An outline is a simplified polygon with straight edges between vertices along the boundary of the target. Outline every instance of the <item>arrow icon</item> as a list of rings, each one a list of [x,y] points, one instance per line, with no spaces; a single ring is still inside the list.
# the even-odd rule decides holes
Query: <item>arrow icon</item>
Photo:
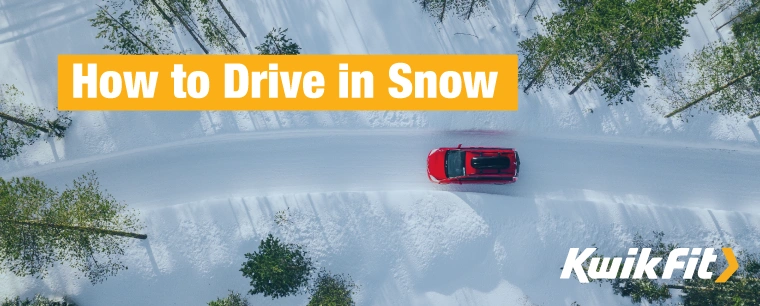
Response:
[[[716,283],[724,283],[739,269],[739,265],[731,248],[721,248],[725,256],[728,263],[728,266],[716,280]]]

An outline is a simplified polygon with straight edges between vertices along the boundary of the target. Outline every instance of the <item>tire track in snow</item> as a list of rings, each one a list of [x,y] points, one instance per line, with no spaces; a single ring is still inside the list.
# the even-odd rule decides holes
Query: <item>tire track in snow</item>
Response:
[[[341,191],[436,190],[500,194],[523,197],[558,196],[573,200],[584,200],[589,191],[619,196],[637,196],[645,204],[698,207],[758,213],[760,193],[760,152],[753,150],[725,150],[686,147],[682,145],[599,137],[580,138],[542,137],[501,132],[477,131],[387,130],[307,130],[303,131],[262,132],[214,136],[76,160],[64,161],[7,174],[2,177],[31,175],[60,188],[85,172],[95,170],[103,186],[117,198],[135,207],[148,208],[222,197]],[[443,146],[455,146],[460,143],[466,146],[494,146],[515,147],[522,158],[521,177],[517,184],[502,186],[439,186],[427,181],[425,159],[429,150]]]

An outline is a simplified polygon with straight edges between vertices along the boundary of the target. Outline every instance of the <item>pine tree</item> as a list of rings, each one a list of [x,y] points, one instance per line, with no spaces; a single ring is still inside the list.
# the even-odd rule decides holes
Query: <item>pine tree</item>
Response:
[[[455,5],[457,13],[459,17],[465,20],[469,20],[472,16],[482,10],[487,9],[489,2],[488,0],[458,0]]]
[[[162,2],[170,14],[170,18],[179,22],[185,30],[191,36],[198,46],[202,49],[205,54],[209,54],[209,50],[202,40],[203,38],[200,30],[193,16],[193,12],[194,0],[163,0]]]
[[[126,209],[125,205],[117,202],[112,196],[101,190],[94,171],[74,180],[73,185],[62,192],[49,188],[41,181],[31,177],[13,178],[6,180],[0,178],[0,251],[0,268],[7,270],[19,276],[44,277],[50,268],[57,263],[65,263],[81,272],[94,284],[100,282],[126,268],[117,257],[123,255],[127,242],[126,238],[147,239],[146,235],[133,233],[141,228],[135,213]]]
[[[737,9],[733,16],[727,21],[717,27],[716,30],[717,31],[724,27],[733,23],[736,21],[746,20],[747,16],[755,14],[759,8],[760,9],[760,0],[734,0],[725,7],[727,9],[731,7],[736,7]]]
[[[129,54],[133,55],[148,54],[162,54],[171,53],[170,44],[167,32],[146,27],[142,28],[135,25],[132,20],[136,19],[135,13],[129,10],[125,10],[115,18],[116,10],[107,6],[100,6],[95,18],[89,19],[92,26],[100,30],[95,38],[104,38],[111,44],[106,44],[102,49],[117,51],[121,54]]]
[[[45,110],[40,108],[22,104],[17,101],[23,94],[14,85],[0,84],[0,159],[7,160],[19,154],[24,146],[31,145],[41,138],[43,133],[51,137],[63,138],[66,130],[70,126],[71,122],[67,112],[57,113],[55,119],[51,120],[47,119]]]
[[[324,305],[339,306],[351,306],[355,305],[352,296],[354,291],[357,287],[350,277],[345,275],[328,273],[326,270],[322,269],[317,276],[313,286],[311,289],[311,295],[307,306],[320,306]]]
[[[552,80],[559,86],[574,85],[571,95],[587,84],[602,91],[604,97],[612,104],[631,101],[636,88],[642,85],[648,77],[656,75],[660,56],[681,45],[687,32],[683,25],[688,17],[693,16],[696,5],[704,3],[708,0],[587,0],[583,1],[562,0],[559,5],[564,11],[549,18],[537,18],[547,29],[547,35],[538,34],[518,44],[525,59],[521,66],[521,74],[527,77],[525,91],[536,84],[540,87],[550,81],[546,73],[551,73]]]
[[[287,28],[283,30],[282,28],[273,28],[265,37],[265,41],[260,45],[254,48],[259,51],[259,55],[296,55],[300,54],[301,47],[291,39],[286,37]]]
[[[591,6],[578,1],[561,0],[559,4],[563,12],[554,14],[549,18],[541,16],[535,16],[536,20],[545,27],[545,34],[537,33],[531,37],[518,43],[520,57],[524,59],[519,66],[520,81],[526,93],[532,88],[539,90],[544,87],[552,88],[557,84],[566,84],[570,82],[567,76],[582,73],[583,67],[578,59],[583,56],[583,49],[586,42],[596,39],[596,34],[583,28],[590,24],[596,16],[590,12]]]
[[[89,19],[91,26],[99,30],[96,38],[106,39],[108,43],[102,49],[117,51],[121,54],[139,55],[144,54],[165,54],[180,53],[184,51],[174,52],[168,30],[173,29],[174,23],[164,7],[160,6],[157,0],[135,0],[127,2],[123,0],[107,0],[106,4],[102,6],[98,5],[99,9],[94,18]]]
[[[730,41],[713,43],[687,56],[684,64],[678,61],[671,61],[666,63],[663,76],[659,80],[663,93],[663,98],[674,110],[667,114],[666,118],[671,117],[699,104],[699,110],[724,114],[743,114],[753,118],[760,116],[760,6],[756,0],[753,3],[746,3],[739,14],[741,18],[732,20],[731,28],[734,36]]]
[[[251,279],[250,284],[252,288],[248,293],[252,295],[262,293],[265,297],[270,296],[274,299],[295,294],[306,287],[314,266],[311,260],[300,245],[282,243],[279,239],[269,234],[266,239],[261,241],[258,251],[244,254],[247,259],[240,270],[244,276]]]
[[[460,2],[465,0],[414,0],[419,3],[424,11],[430,14],[430,16],[435,18],[438,23],[440,23],[453,12],[455,11],[454,7],[456,2]]]
[[[66,298],[56,300],[47,298],[39,294],[36,294],[33,299],[26,298],[22,300],[18,295],[13,299],[6,298],[0,305],[1,306],[76,306],[76,304],[68,301]]]
[[[175,51],[168,32],[174,32],[177,44],[181,46],[175,25],[177,25],[192,38],[205,54],[215,53],[236,54],[240,52],[237,42],[241,34],[245,38],[245,34],[221,0],[133,0],[128,2],[124,0],[107,0],[108,4],[100,9],[95,18],[90,19],[92,26],[101,30],[96,38],[107,38],[110,43],[105,49],[116,50],[123,54],[184,54],[186,50]]]
[[[238,39],[237,32],[235,32],[231,23],[230,25],[231,16],[227,19],[220,18],[217,14],[212,2],[208,0],[197,0],[197,9],[199,17],[198,18],[205,38],[209,43],[210,45],[227,54],[236,54],[240,53],[237,46],[234,42]],[[242,34],[242,29],[238,31]],[[221,0],[217,3],[221,4]]]
[[[477,13],[487,8],[490,0],[415,0],[415,2],[420,4],[423,11],[428,13],[432,17],[436,18],[437,23],[443,22],[448,16],[454,14],[458,15],[461,19],[468,20]]]
[[[222,0],[217,0],[218,3],[235,27],[243,38],[244,38],[248,37],[231,14],[227,8],[224,4]]]
[[[245,298],[241,296],[241,294],[230,290],[229,296],[222,298],[218,298],[215,300],[208,303],[208,306],[250,306],[250,303]]]
[[[712,279],[703,280],[697,279],[685,280],[682,285],[669,286],[673,289],[681,289],[683,294],[682,300],[684,305],[689,306],[735,305],[741,306],[760,305],[760,255],[742,252],[738,255],[738,259],[740,268],[729,280],[724,283],[716,283],[715,280],[718,276],[714,274]],[[718,264],[713,263],[710,269],[720,271],[725,268],[725,263],[722,262]]]

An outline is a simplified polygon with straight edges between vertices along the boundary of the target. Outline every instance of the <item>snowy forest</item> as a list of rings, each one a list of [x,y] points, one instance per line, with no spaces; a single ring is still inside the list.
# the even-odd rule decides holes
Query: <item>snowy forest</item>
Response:
[[[694,118],[741,118],[748,121],[760,117],[760,0],[564,0],[544,2],[532,0],[513,16],[532,20],[536,28],[520,29],[521,35],[513,48],[519,56],[519,83],[523,96],[538,100],[591,93],[608,112],[638,104],[650,105],[658,120],[675,120],[686,130]],[[56,180],[67,182],[64,188],[33,175],[14,175],[41,165],[25,161],[37,157],[34,152],[68,142],[72,132],[80,143],[89,136],[77,127],[79,115],[54,109],[54,102],[28,103],[38,95],[25,93],[18,78],[0,78],[0,157],[3,173],[0,177],[0,269],[7,277],[28,278],[38,282],[59,281],[60,275],[50,273],[64,267],[96,289],[126,271],[133,255],[140,252],[142,243],[153,239],[151,223],[141,216],[141,210],[103,188],[97,171],[92,169]],[[91,10],[85,18],[93,40],[101,52],[127,55],[206,54],[295,55],[313,53],[292,35],[295,24],[270,23],[263,29],[251,29],[247,20],[253,18],[229,0],[110,0],[95,2],[85,1]],[[313,223],[304,223],[308,216],[292,212],[289,206],[260,217],[274,224],[267,233],[247,238],[249,249],[236,251],[234,263],[223,266],[238,281],[221,280],[229,291],[216,293],[216,299],[195,303],[215,306],[254,305],[248,298],[271,301],[300,296],[307,305],[354,305],[382,289],[362,282],[373,269],[360,264],[367,251],[347,250],[351,262],[345,266],[318,260],[330,253],[325,245],[312,245],[301,227],[319,231]],[[760,262],[752,247],[740,255],[742,270],[725,285],[703,280],[672,284],[649,279],[603,284],[607,301],[650,304],[671,302],[683,305],[760,305]],[[473,46],[483,40],[471,25],[511,1],[481,0],[404,0],[417,16],[437,30],[457,39],[473,39]],[[62,286],[42,290],[39,284],[29,290],[14,288],[1,305],[92,305],[86,298],[69,299]],[[687,26],[701,8],[707,11],[721,38],[677,56],[690,34]],[[653,247],[663,255],[676,246],[664,242],[663,234],[656,234],[654,240],[637,236],[631,240],[638,245]],[[563,301],[586,306],[595,299],[569,296]],[[467,25],[461,32],[446,33],[446,21]],[[354,20],[358,27],[374,27],[368,21]],[[758,234],[749,230],[740,236],[750,240]],[[752,192],[756,179],[741,187]],[[587,113],[604,112],[598,107],[589,107]],[[509,24],[498,24],[489,29],[510,28]],[[539,117],[526,111],[525,121]],[[383,298],[376,297],[371,304],[383,304]],[[473,122],[492,120],[487,115]],[[756,176],[749,167],[747,177]],[[559,272],[546,277],[558,279]],[[250,33],[267,33],[253,38]],[[213,125],[214,117],[203,123]],[[349,119],[337,118],[338,124]],[[651,129],[639,128],[649,134]]]

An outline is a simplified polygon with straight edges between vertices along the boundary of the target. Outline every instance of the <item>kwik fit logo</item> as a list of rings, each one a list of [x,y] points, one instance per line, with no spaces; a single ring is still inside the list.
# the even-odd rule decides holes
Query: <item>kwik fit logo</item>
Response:
[[[560,279],[569,279],[573,271],[581,283],[589,283],[588,278],[597,279],[640,279],[646,274],[647,279],[671,279],[675,270],[683,270],[683,279],[691,279],[695,276],[701,279],[711,279],[714,273],[707,270],[710,264],[716,261],[718,256],[714,254],[714,248],[676,248],[669,253],[661,276],[657,274],[655,268],[663,259],[659,257],[650,257],[651,248],[642,248],[639,255],[639,248],[629,248],[628,258],[616,257],[597,257],[591,258],[588,268],[588,275],[584,269],[583,265],[595,252],[597,248],[587,248],[579,254],[580,248],[570,248]],[[731,248],[721,248],[728,265],[716,280],[716,283],[725,283],[739,267],[738,263]]]

